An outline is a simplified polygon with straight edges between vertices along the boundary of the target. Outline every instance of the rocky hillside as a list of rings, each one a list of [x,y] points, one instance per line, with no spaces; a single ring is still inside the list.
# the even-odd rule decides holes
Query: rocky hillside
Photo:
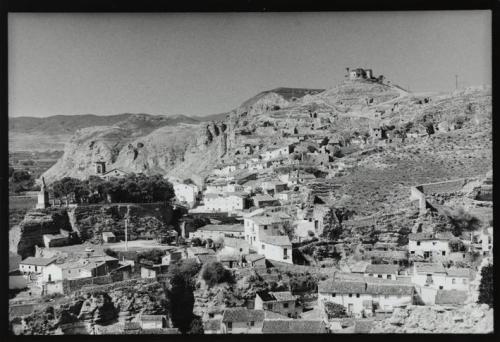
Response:
[[[493,309],[484,304],[468,304],[459,308],[436,306],[412,306],[406,309],[396,309],[391,317],[380,321],[375,321],[371,333],[435,333],[433,334],[446,333],[450,334],[459,333],[478,333],[482,334],[493,333]]]
[[[118,333],[124,321],[135,321],[140,314],[153,315],[170,315],[168,297],[163,286],[159,283],[145,279],[136,279],[82,290],[79,294],[64,298],[57,304],[45,304],[39,305],[37,310],[25,318],[27,326],[26,334],[47,335],[60,334],[91,333],[91,323],[96,323],[96,330],[101,330],[105,333]],[[11,321],[15,318],[10,316]]]

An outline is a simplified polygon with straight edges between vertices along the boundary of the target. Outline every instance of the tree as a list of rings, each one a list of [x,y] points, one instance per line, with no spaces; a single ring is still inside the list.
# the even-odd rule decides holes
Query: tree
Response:
[[[77,203],[79,203],[90,195],[90,191],[87,183],[75,178],[65,177],[60,180],[56,181],[52,184],[52,189],[55,197],[64,197],[68,198],[73,197]]]
[[[216,261],[212,261],[204,265],[202,272],[202,277],[205,281],[209,287],[225,282],[229,283],[233,283],[234,279],[232,273],[224,267],[221,263]]]
[[[170,280],[170,288],[167,292],[170,300],[170,312],[173,325],[181,331],[181,333],[186,333],[191,330],[193,320],[196,318],[193,314],[194,300],[194,296],[193,292],[194,288],[194,284],[193,277],[198,273],[199,267],[195,262],[182,260],[173,264],[169,268],[168,272]]]
[[[466,251],[466,247],[463,242],[459,239],[449,240],[449,245],[452,252],[462,252]]]
[[[487,304],[491,307],[493,307],[494,294],[493,281],[493,264],[488,265],[483,267],[481,273],[481,280],[479,288],[479,294],[478,303],[482,303]]]
[[[117,252],[109,248],[105,248],[107,249],[104,249],[104,253],[109,256],[111,257],[118,258],[118,256]]]
[[[327,239],[331,241],[335,241],[339,239],[339,238],[342,233],[342,226],[339,221],[333,208],[330,208],[329,212],[325,215],[324,220],[324,227],[322,235],[322,237]]]
[[[449,216],[449,220],[453,228],[452,233],[456,236],[461,236],[462,232],[467,231],[473,231],[479,229],[481,225],[481,221],[475,216],[466,211],[462,208],[460,208],[454,213]]]
[[[145,259],[151,261],[155,264],[157,264],[161,263],[164,253],[162,250],[158,249],[153,249],[139,253],[138,258],[138,260]]]
[[[327,315],[328,319],[337,318],[342,318],[347,317],[347,313],[346,312],[345,307],[339,304],[328,301],[324,303],[325,312]]]
[[[10,168],[9,170],[10,177],[9,182],[9,186],[11,190],[17,193],[23,191],[27,191],[31,189],[35,182],[31,175],[28,171],[24,170],[12,170],[12,174]]]
[[[188,334],[204,334],[203,322],[202,321],[200,317],[196,316],[191,322],[189,329]]]

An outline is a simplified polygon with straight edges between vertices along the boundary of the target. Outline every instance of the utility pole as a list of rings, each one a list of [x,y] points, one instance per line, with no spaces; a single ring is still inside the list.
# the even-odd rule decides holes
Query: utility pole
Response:
[[[456,90],[458,90],[458,75],[455,75],[456,85]]]
[[[129,217],[125,218],[125,250],[128,251],[128,218]]]

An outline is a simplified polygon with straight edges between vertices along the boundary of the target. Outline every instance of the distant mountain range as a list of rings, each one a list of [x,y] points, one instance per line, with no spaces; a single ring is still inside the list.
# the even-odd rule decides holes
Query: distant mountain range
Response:
[[[201,122],[222,120],[226,117],[227,113],[215,114],[202,117],[191,117],[183,115],[176,115],[172,116],[160,115],[123,113],[114,115],[104,116],[91,114],[75,115],[58,115],[40,118],[38,117],[19,117],[9,118],[9,131],[12,133],[23,133],[52,134],[57,135],[68,134],[72,135],[79,129],[95,126],[129,125],[133,123],[140,126],[151,126],[156,128],[168,125],[175,125],[181,123],[196,124]]]

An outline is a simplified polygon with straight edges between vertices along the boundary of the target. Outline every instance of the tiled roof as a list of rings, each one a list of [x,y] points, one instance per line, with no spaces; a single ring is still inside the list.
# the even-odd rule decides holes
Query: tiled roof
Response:
[[[20,262],[20,264],[30,265],[41,266],[46,266],[52,263],[57,259],[55,258],[44,258],[28,257]]]
[[[291,301],[296,300],[297,296],[293,295],[292,294],[291,292],[287,291],[282,291],[278,292],[270,292],[269,294],[274,297],[276,301]]]
[[[199,254],[201,255],[197,255],[196,258],[201,264],[204,264],[209,262],[214,261],[216,260],[216,256],[211,254]]]
[[[446,273],[446,271],[442,264],[438,263],[432,263],[416,262],[415,261],[414,266],[416,269],[417,273],[422,273],[426,274],[429,273]]]
[[[382,264],[368,264],[366,268],[365,273],[376,274],[398,274],[399,267],[398,265]]]
[[[239,261],[240,259],[241,258],[237,255],[233,254],[220,254],[218,257],[219,261],[223,262],[224,261]]]
[[[281,246],[291,246],[291,243],[289,237],[285,235],[279,236],[270,236],[264,235],[264,236],[260,238],[260,242],[267,244]]]
[[[354,333],[370,333],[371,330],[373,325],[373,320],[356,320],[354,326]]]
[[[208,249],[203,247],[188,247],[187,250],[193,254],[196,255],[206,254],[213,255],[216,253],[211,249]]]
[[[210,319],[206,321],[205,321],[203,325],[204,325],[204,330],[215,331],[219,331],[221,327],[221,320],[219,319]]]
[[[441,233],[412,233],[408,235],[409,240],[417,241],[434,240],[449,240],[454,238],[453,234],[449,232],[445,232]]]
[[[407,253],[406,251],[399,251],[397,250],[391,251],[373,250],[371,251],[364,251],[366,252],[364,254],[368,257],[374,257],[390,259],[395,260],[404,260],[408,258]]]
[[[413,285],[407,285],[402,283],[384,282],[380,282],[348,281],[326,280],[327,281],[320,282],[318,286],[319,292],[325,293],[356,294],[391,295],[412,295],[414,290]]]
[[[236,248],[248,248],[249,246],[248,242],[246,240],[237,238],[233,238],[225,237],[224,240],[224,245],[229,247]]]
[[[274,201],[275,199],[271,196],[267,194],[262,194],[264,195],[257,195],[253,196],[253,200],[256,202],[267,201]]]
[[[223,315],[222,322],[250,322],[252,321],[256,322],[264,320],[264,310],[251,310],[241,307],[236,308],[229,308],[225,310]]]
[[[247,219],[249,219],[255,222],[256,224],[261,225],[269,225],[277,223],[281,223],[285,220],[275,215],[261,215],[259,216],[254,216]]]
[[[141,316],[140,314],[140,320],[144,322],[162,322],[163,318],[167,318],[166,317],[165,315],[146,315],[142,314]]]
[[[107,236],[105,237],[115,237],[115,234],[112,232],[103,232],[102,235],[103,237]]]
[[[471,276],[471,269],[467,268],[450,268],[445,270],[448,276],[453,277],[470,278]]]
[[[245,255],[245,258],[247,262],[252,262],[263,259],[266,257],[264,255],[258,254],[252,253],[254,254],[249,254]]]
[[[244,232],[244,227],[242,224],[220,225],[210,224],[204,226],[197,229],[197,231],[217,231],[228,232],[226,231],[235,232]]]
[[[464,304],[468,296],[466,291],[450,290],[438,290],[435,299],[435,304],[444,305],[457,305]]]
[[[291,320],[293,319],[286,316],[272,311],[266,310],[265,311],[265,320],[278,320],[276,319],[285,320]]]
[[[141,329],[141,326],[139,322],[124,322],[123,326],[123,330],[137,330]]]
[[[263,324],[262,333],[273,334],[294,334],[292,333],[301,334],[312,334],[327,333],[327,330],[325,324],[322,320],[313,320],[315,321],[307,320],[279,320],[281,319],[275,320],[268,320],[266,319]]]
[[[34,312],[34,308],[35,308],[33,304],[25,304],[21,305],[10,305],[9,308],[9,314],[10,318],[16,317],[20,317],[29,315]]]

